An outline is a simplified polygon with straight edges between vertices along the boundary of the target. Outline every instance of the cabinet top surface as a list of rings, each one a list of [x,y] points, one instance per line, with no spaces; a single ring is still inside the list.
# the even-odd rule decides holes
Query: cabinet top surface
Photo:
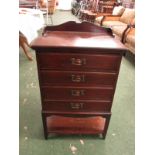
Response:
[[[46,30],[43,35],[37,38],[33,41],[32,40],[31,46],[33,49],[40,48],[85,48],[106,49],[123,50],[123,51],[127,50],[123,44],[118,40],[114,39],[110,34],[100,31],[102,32],[80,31],[81,30],[76,31],[68,30],[61,29],[63,30],[57,29],[53,29],[55,30]]]
[[[43,36],[39,37],[36,39],[31,43],[32,48],[35,47],[68,47],[92,48],[105,48],[116,49],[118,48],[124,50],[126,49],[123,44],[119,41],[110,36],[103,36],[103,34],[101,33],[82,32],[74,32],[58,31],[55,31],[51,32],[46,32]]]

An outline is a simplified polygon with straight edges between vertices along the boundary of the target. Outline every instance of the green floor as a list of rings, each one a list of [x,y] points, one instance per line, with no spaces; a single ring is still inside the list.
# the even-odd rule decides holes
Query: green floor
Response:
[[[35,59],[35,55],[34,51],[31,51],[34,57],[34,61],[28,61],[23,53],[20,48],[19,58],[20,84],[20,97],[19,101],[20,115],[20,131],[19,135],[20,139],[20,155],[73,155],[71,154],[80,155],[134,155],[135,147],[134,139],[135,139],[135,129],[134,125],[135,121],[134,101],[135,73],[135,69],[132,55],[129,54],[125,57],[123,57],[116,91],[113,104],[111,121],[109,127],[107,134],[106,140],[102,140],[97,136],[55,136],[48,140],[44,140],[43,131],[42,121],[41,116],[41,105],[39,88],[37,72],[37,68]],[[56,11],[52,18],[54,24],[60,24],[66,21],[70,20],[74,20],[79,21],[70,12]]]

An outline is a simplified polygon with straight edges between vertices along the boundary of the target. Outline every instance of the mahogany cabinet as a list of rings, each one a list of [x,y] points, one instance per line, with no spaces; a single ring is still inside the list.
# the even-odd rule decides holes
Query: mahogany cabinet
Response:
[[[45,139],[47,139],[50,133],[63,134],[102,134],[105,139],[111,115],[111,109],[120,67],[122,56],[127,50],[122,43],[117,40],[115,40],[110,29],[102,28],[86,22],[78,23],[71,21],[69,22],[55,26],[49,26],[45,27],[43,34],[32,42],[31,46],[36,52],[38,72],[42,105],[42,117]]]

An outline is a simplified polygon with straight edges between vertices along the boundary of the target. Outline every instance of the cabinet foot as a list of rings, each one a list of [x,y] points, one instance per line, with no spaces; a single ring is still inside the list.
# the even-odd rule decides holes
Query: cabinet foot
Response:
[[[46,136],[48,135],[44,136],[45,140],[48,140],[48,136]]]
[[[102,139],[104,139],[105,141],[106,135],[104,134],[102,134]]]

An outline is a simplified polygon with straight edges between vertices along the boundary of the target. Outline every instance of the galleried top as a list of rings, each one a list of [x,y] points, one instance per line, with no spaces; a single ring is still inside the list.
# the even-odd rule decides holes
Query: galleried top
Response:
[[[127,50],[123,44],[118,40],[114,39],[111,29],[98,26],[88,22],[77,23],[73,21],[69,21],[60,25],[52,26],[46,26],[43,31],[42,36],[39,37],[32,41],[31,46],[35,50],[39,48],[84,48],[109,49],[113,49],[121,51],[125,51]]]

